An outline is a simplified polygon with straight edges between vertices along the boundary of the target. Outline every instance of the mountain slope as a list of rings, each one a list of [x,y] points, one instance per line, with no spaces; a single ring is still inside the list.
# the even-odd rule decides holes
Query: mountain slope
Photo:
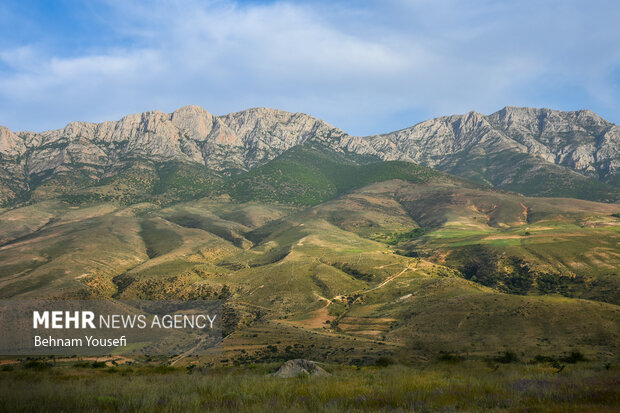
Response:
[[[343,132],[311,116],[263,108],[256,108],[220,117],[215,116],[196,106],[186,106],[170,114],[155,111],[126,116],[117,122],[105,122],[98,124],[82,122],[72,122],[62,129],[40,133],[24,132],[15,134],[5,128],[0,128],[0,205],[8,205],[16,201],[27,199],[40,184],[57,178],[65,183],[58,188],[62,192],[70,192],[116,174],[136,161],[201,164],[211,170],[228,172],[243,171],[269,161],[286,150],[313,138],[340,136]]]
[[[402,130],[382,135],[356,137],[308,115],[264,108],[255,108],[223,116],[215,116],[196,106],[186,106],[170,114],[155,111],[126,116],[117,122],[90,123],[73,121],[63,129],[39,133],[26,132],[14,133],[0,126],[0,205],[8,206],[35,196],[35,200],[71,192],[112,176],[138,162],[196,164],[226,175],[231,175],[263,165],[290,149],[307,142],[317,142],[350,155],[359,155],[361,163],[381,160],[414,162],[496,187],[536,196],[572,197],[616,203],[620,198],[618,171],[620,164],[620,128],[589,111],[567,112],[539,109],[507,107],[489,116],[474,112],[432,119]],[[43,184],[45,190],[36,191]]]
[[[323,144],[310,142],[291,149],[273,160],[246,173],[233,177],[224,191],[237,200],[244,202],[252,200],[257,201],[286,203],[296,205],[314,205],[329,200],[346,191],[372,183],[393,179],[400,179],[416,182],[460,180],[429,168],[406,162],[393,161],[366,163],[341,151],[336,151]],[[463,185],[472,185],[463,181]]]
[[[589,111],[562,112],[545,109],[513,108],[508,107],[489,116],[473,112],[463,115],[447,116],[426,121],[409,128],[387,134],[361,138],[348,137],[343,139],[341,144],[347,149],[379,157],[385,160],[403,160],[417,163],[504,189],[517,191],[527,195],[571,197],[611,202],[618,201],[618,168],[620,164],[620,128]]]
[[[604,182],[619,186],[620,150],[619,144],[620,136],[620,128],[588,110],[584,110],[573,112],[563,112],[546,109],[540,109],[507,107],[486,118],[495,127],[503,131],[514,140],[526,146],[527,152],[559,165],[566,166],[585,175],[597,178]]]

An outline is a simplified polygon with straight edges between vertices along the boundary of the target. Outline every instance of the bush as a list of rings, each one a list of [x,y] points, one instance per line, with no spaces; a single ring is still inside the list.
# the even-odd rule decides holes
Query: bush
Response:
[[[364,273],[346,263],[341,263],[343,264],[335,264],[334,266],[357,279],[370,282],[374,278],[373,274]]]
[[[485,245],[474,245],[464,247],[454,251],[450,254],[449,261],[455,263],[457,268],[463,275],[467,279],[488,286],[495,286],[498,281],[498,275],[500,272],[498,264],[501,258],[501,254],[496,250]]]
[[[555,357],[549,356],[540,355],[536,355],[533,360],[533,362],[538,363],[553,363],[557,361]]]
[[[174,366],[162,365],[155,365],[157,366],[153,366],[150,368],[150,372],[156,374],[168,374],[177,371]]]
[[[416,239],[424,235],[425,231],[423,228],[418,227],[406,232],[398,233],[389,233],[389,238],[385,241],[389,245],[396,245],[401,242]]]
[[[560,275],[553,273],[540,273],[536,280],[538,291],[542,294],[549,294],[557,292],[559,289],[561,284]]]
[[[513,268],[513,272],[507,275],[505,281],[505,286],[506,292],[514,294],[524,295],[528,292],[532,285],[534,280],[534,273],[529,264],[521,258],[517,257],[509,257],[508,261],[510,266]]]
[[[408,257],[413,258],[418,258],[420,257],[420,253],[418,251],[414,250],[397,250],[393,252],[399,255]]]
[[[106,367],[106,363],[105,362],[101,362],[95,361],[91,363],[92,362],[84,361],[78,361],[73,364],[73,367],[78,368],[101,368]]]
[[[519,361],[519,359],[515,353],[510,351],[505,351],[504,353],[499,356],[495,357],[495,361],[500,363],[507,364],[514,363]]]
[[[579,351],[572,351],[567,355],[559,358],[560,361],[572,364],[579,362],[587,361],[587,360],[583,354]]]
[[[53,366],[49,363],[44,362],[39,360],[29,360],[23,364],[23,367],[27,369],[38,370],[44,370],[52,367]]]
[[[375,361],[375,365],[378,367],[387,367],[394,364],[394,360],[389,357],[384,356],[377,358]]]
[[[465,359],[461,356],[451,353],[443,353],[438,357],[438,361],[455,363],[463,360]]]

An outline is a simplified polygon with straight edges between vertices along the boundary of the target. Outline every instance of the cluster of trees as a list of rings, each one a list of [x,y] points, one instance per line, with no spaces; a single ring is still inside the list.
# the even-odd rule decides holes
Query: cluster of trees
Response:
[[[557,293],[568,296],[572,296],[575,289],[586,281],[581,276],[570,277],[555,273],[543,272],[535,270],[530,263],[520,257],[512,256],[507,256],[497,249],[484,245],[471,245],[455,251],[449,257],[450,263],[458,269],[466,279],[479,283],[486,286],[498,288],[506,293],[524,295],[534,289],[543,294]]]

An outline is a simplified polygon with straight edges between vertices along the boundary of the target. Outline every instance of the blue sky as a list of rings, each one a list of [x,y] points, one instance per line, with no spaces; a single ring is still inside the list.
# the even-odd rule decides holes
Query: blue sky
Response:
[[[151,110],[172,111],[183,105],[196,104],[217,115],[260,105],[312,114],[352,134],[363,135],[397,130],[435,116],[471,111],[491,113],[507,105],[543,107],[565,110],[590,109],[618,124],[620,118],[620,1],[538,1],[442,0],[326,1],[153,1],[110,0],[70,1],[3,0],[0,4],[0,124],[15,130],[42,130],[60,128],[72,120],[94,121],[115,120],[127,114]]]

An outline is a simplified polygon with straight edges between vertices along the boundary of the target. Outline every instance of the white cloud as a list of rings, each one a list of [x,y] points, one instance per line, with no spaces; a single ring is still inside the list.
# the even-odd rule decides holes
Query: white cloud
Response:
[[[528,2],[507,6],[485,1],[402,1],[365,3],[353,11],[341,4],[276,2],[268,4],[239,5],[231,2],[159,1],[146,6],[140,2],[108,2],[113,11],[110,28],[128,40],[111,48],[79,56],[52,54],[34,45],[20,45],[0,52],[0,62],[9,68],[0,80],[0,122],[14,129],[42,129],[58,127],[71,120],[99,121],[149,109],[171,110],[186,104],[198,104],[217,114],[254,106],[267,106],[310,113],[354,133],[384,132],[409,125],[426,117],[474,109],[489,112],[508,104],[559,106],[566,109],[578,103],[568,100],[566,88],[575,88],[587,100],[582,106],[593,105],[611,111],[620,107],[619,98],[608,92],[620,65],[619,46],[605,36],[620,35],[619,29],[611,23],[620,8],[593,7],[588,11],[570,2],[541,4]],[[586,21],[596,16],[600,23]]]

